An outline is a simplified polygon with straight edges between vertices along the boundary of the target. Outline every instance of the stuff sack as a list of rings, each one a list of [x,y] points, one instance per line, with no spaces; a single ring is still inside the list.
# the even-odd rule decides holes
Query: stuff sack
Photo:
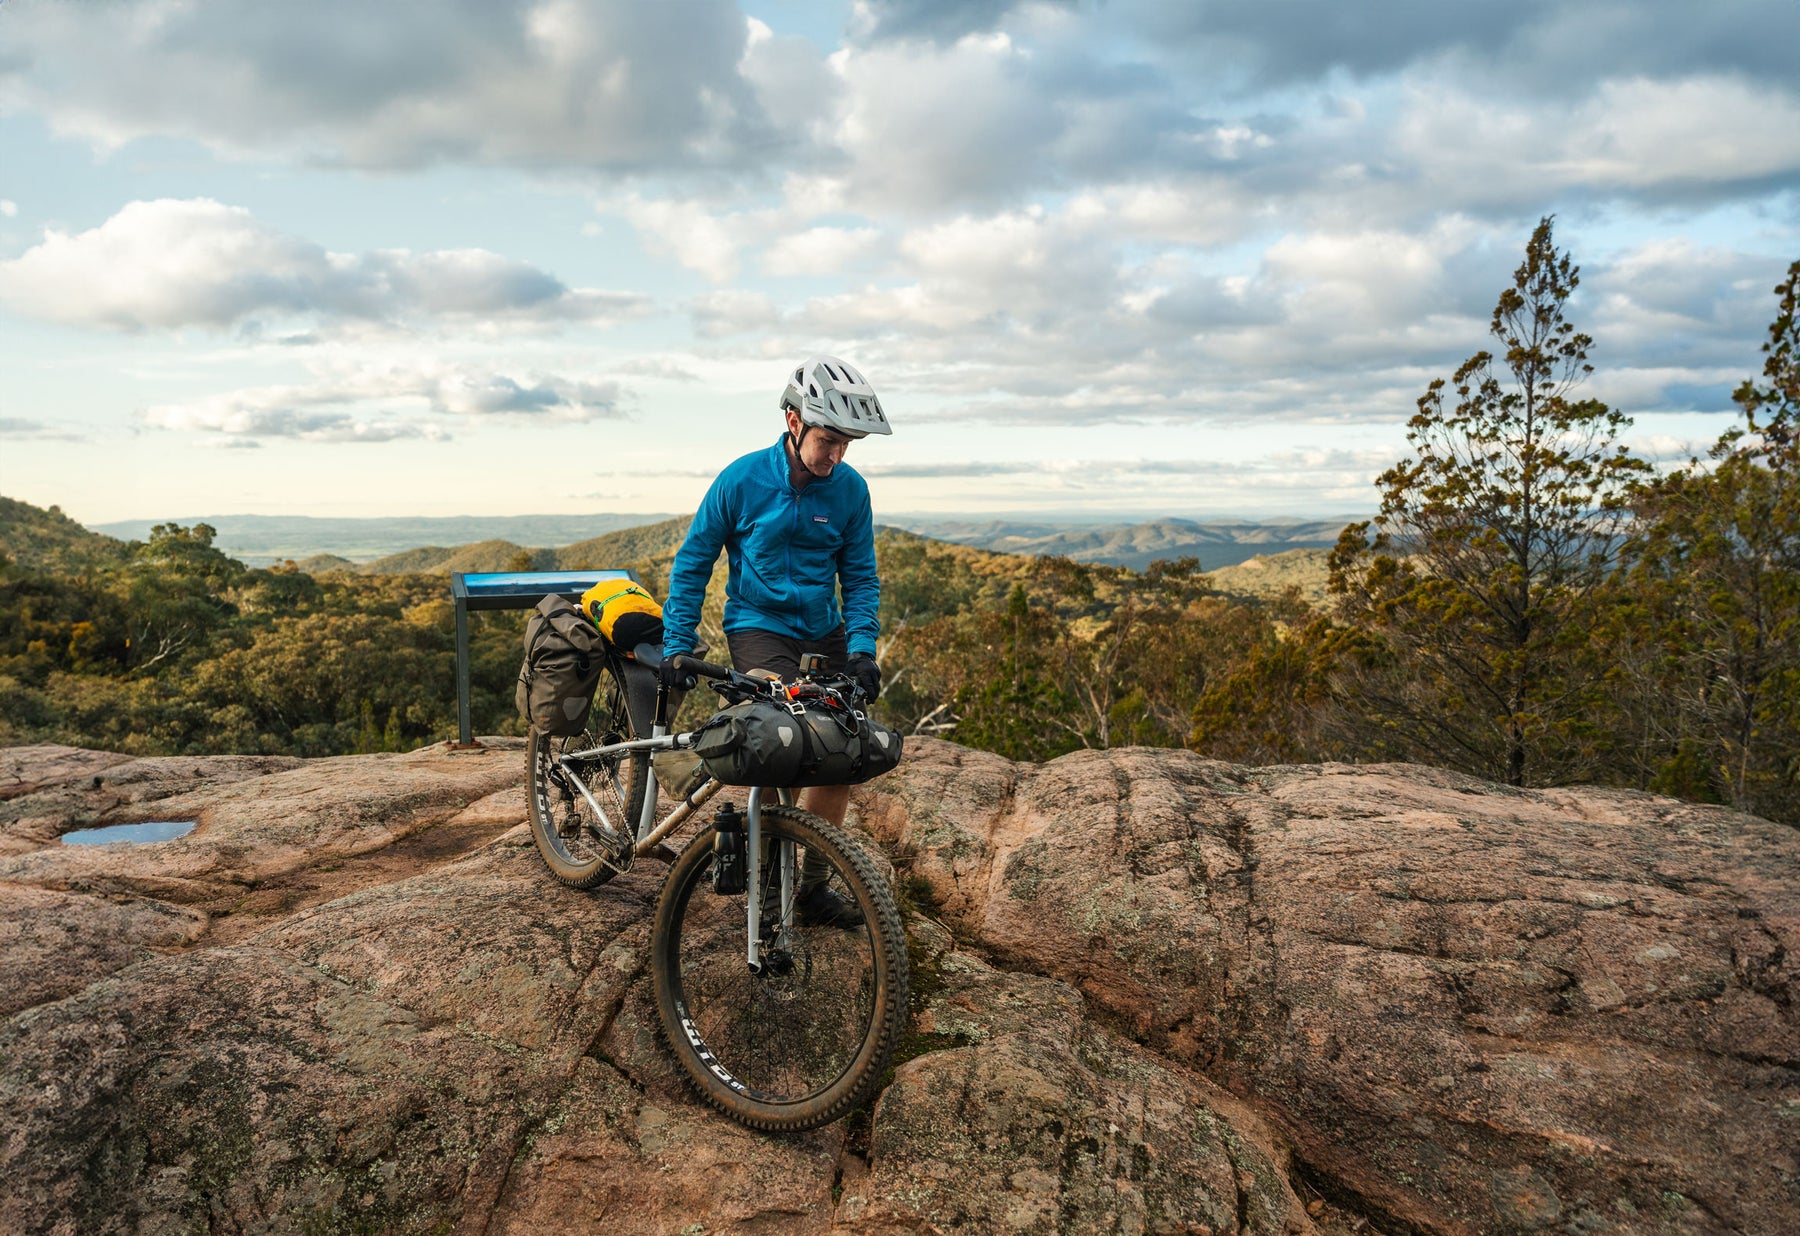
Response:
[[[715,715],[698,733],[693,748],[711,776],[727,784],[784,788],[809,786],[858,784],[892,769],[900,759],[903,744],[900,734],[879,723],[821,703],[794,710],[765,700],[751,700],[730,707]]]
[[[597,628],[563,597],[551,593],[540,600],[528,622],[523,641],[525,655],[514,696],[522,717],[535,729],[554,735],[571,736],[583,732],[604,667],[604,644]]]
[[[603,636],[617,648],[629,652],[644,643],[660,645],[663,639],[662,608],[645,588],[627,579],[601,580],[583,594],[580,607]]]

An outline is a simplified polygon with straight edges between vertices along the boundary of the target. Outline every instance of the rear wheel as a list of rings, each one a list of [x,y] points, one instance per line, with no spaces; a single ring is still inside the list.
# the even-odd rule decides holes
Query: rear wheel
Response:
[[[660,1020],[673,1051],[699,1093],[719,1110],[751,1128],[776,1131],[801,1130],[833,1122],[868,1100],[891,1056],[907,1009],[909,974],[903,929],[890,892],[862,848],[817,816],[795,808],[769,805],[763,809],[762,830],[768,857],[762,862],[761,885],[737,896],[712,891],[712,834],[707,830],[680,855],[663,889],[651,942]],[[862,913],[854,926],[807,924],[798,903],[782,915],[782,869],[790,873],[789,890],[796,890],[805,855],[822,857],[829,872],[825,889]],[[770,908],[763,917],[761,966],[753,971],[747,961],[747,896]]]
[[[559,881],[574,888],[590,888],[606,881],[630,866],[634,831],[640,815],[650,774],[650,755],[644,751],[577,760],[578,753],[634,738],[624,691],[616,666],[609,664],[603,676],[584,733],[574,736],[555,736],[533,729],[528,746],[528,792],[532,833],[541,856]]]

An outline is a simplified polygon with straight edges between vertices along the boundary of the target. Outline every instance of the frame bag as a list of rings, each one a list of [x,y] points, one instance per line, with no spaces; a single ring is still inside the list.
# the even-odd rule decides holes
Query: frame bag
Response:
[[[583,732],[604,666],[604,641],[593,623],[563,597],[551,593],[540,600],[528,621],[523,641],[525,655],[514,696],[520,713],[533,728],[552,735],[571,736]]]
[[[902,735],[862,715],[820,703],[793,709],[760,699],[736,704],[718,713],[702,727],[692,748],[701,758],[709,774],[725,784],[785,788],[794,787],[859,784],[894,768],[902,755]]]

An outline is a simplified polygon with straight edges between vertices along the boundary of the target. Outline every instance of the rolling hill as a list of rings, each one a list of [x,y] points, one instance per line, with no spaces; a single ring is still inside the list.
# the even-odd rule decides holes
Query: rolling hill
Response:
[[[426,546],[462,546],[489,541],[504,541],[518,545],[560,545],[665,518],[655,513],[635,514],[549,514],[493,516],[346,518],[256,515],[203,515],[176,517],[166,520],[127,520],[94,525],[94,530],[117,538],[145,540],[153,524],[172,521],[187,526],[203,522],[217,529],[216,544],[225,552],[252,566],[327,554],[364,564]]]
[[[1122,566],[1141,571],[1153,561],[1191,556],[1198,558],[1202,570],[1213,571],[1262,555],[1298,549],[1330,549],[1348,520],[1246,522],[1242,521],[1201,522],[1174,517],[1138,523],[1089,526],[1021,523],[1014,521],[964,521],[908,520],[901,525],[922,535],[997,552],[1065,556],[1081,562]]]
[[[126,558],[127,544],[120,539],[92,531],[67,516],[56,505],[46,509],[0,496],[0,554],[26,571],[76,571],[118,563]]]

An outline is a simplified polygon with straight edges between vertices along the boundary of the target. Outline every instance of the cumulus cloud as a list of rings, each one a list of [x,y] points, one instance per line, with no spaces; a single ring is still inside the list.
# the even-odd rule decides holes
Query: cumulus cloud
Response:
[[[329,252],[314,243],[276,231],[256,221],[247,210],[206,199],[132,201],[101,225],[78,234],[53,230],[20,257],[0,262],[0,297],[20,313],[65,323],[130,331],[192,327],[224,329],[265,319],[376,323],[438,323],[513,327],[569,322],[606,325],[648,311],[648,299],[629,293],[569,288],[543,270],[484,250]]]
[[[401,0],[373,5],[353,0],[322,0],[306,5],[269,5],[253,0],[147,0],[131,4],[7,6],[8,56],[0,65],[0,97],[46,115],[57,129],[112,146],[146,134],[180,134],[229,151],[263,154],[276,150],[310,160],[383,168],[413,167],[453,160],[527,167],[570,166],[616,171],[739,164],[769,139],[755,91],[739,72],[748,39],[748,25],[731,0],[654,4],[625,0]]]
[[[1499,291],[1508,284],[1530,228],[1450,214],[1427,228],[1293,231],[1229,274],[1200,250],[1173,247],[1144,257],[1142,243],[1118,228],[1106,202],[1073,200],[1059,210],[1037,209],[958,218],[908,231],[895,247],[913,278],[813,296],[797,305],[742,304],[739,328],[765,323],[759,343],[777,352],[803,352],[830,338],[882,383],[934,399],[908,422],[1069,425],[1181,423],[1371,423],[1404,421],[1427,384],[1491,342],[1488,319]],[[1768,309],[1764,295],[1783,267],[1768,256],[1656,243],[1584,260],[1584,283],[1570,307],[1572,321],[1595,336],[1593,394],[1629,411],[1721,409],[1733,372],[1741,377]],[[715,323],[740,304],[730,292],[711,305]]]
[[[781,275],[806,275],[837,274],[870,253],[881,240],[881,231],[873,227],[844,228],[819,226],[782,236],[766,249],[763,256],[763,268],[770,273]]]
[[[769,297],[761,293],[733,290],[721,290],[698,297],[689,307],[695,332],[703,338],[714,339],[756,331],[769,327],[779,320],[780,312]]]
[[[404,438],[444,439],[450,434],[442,419],[459,418],[469,421],[498,417],[524,422],[583,421],[624,416],[623,392],[615,382],[572,379],[546,374],[514,375],[459,366],[376,366],[322,377],[312,382],[241,389],[187,402],[148,407],[142,418],[151,427],[249,439],[270,437],[329,442],[384,442]]]

